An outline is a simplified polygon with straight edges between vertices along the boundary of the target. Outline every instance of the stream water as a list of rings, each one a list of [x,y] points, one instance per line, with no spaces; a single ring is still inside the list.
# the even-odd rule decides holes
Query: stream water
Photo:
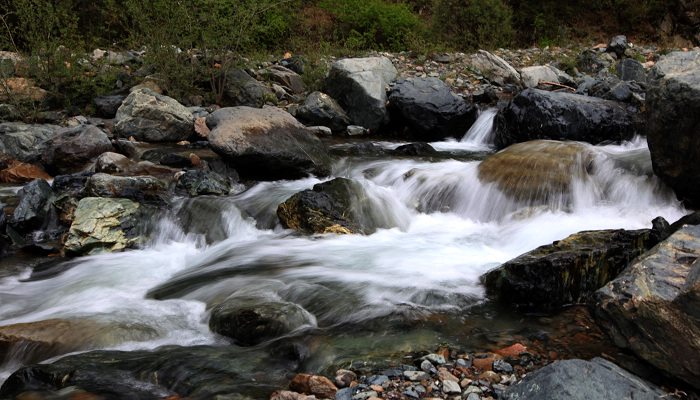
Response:
[[[686,213],[671,193],[653,176],[646,141],[641,138],[620,145],[590,146],[597,160],[585,179],[575,182],[569,197],[541,205],[509,199],[492,185],[481,183],[477,177],[478,160],[490,152],[490,127],[494,113],[487,110],[461,141],[431,143],[442,156],[431,158],[345,157],[336,162],[333,175],[355,179],[363,185],[370,199],[372,216],[385,227],[370,235],[299,235],[278,226],[275,207],[292,195],[322,181],[315,178],[260,183],[235,189],[230,196],[209,199],[215,212],[197,214],[198,224],[221,232],[218,237],[183,225],[180,218],[188,204],[184,199],[176,200],[173,212],[161,218],[152,240],[140,249],[80,258],[53,265],[43,275],[19,263],[8,276],[0,275],[0,326],[54,319],[89,322],[90,330],[65,334],[60,343],[78,343],[69,352],[97,349],[150,350],[165,346],[235,348],[228,339],[212,333],[208,327],[209,309],[230,296],[249,296],[297,303],[313,316],[312,323],[275,342],[293,341],[303,356],[294,369],[315,372],[403,352],[434,348],[437,343],[450,343],[467,349],[480,347],[484,341],[522,329],[523,317],[497,310],[486,302],[477,278],[486,271],[525,252],[583,230],[651,227],[651,220],[660,215],[673,222]],[[17,350],[0,366],[0,382],[21,365],[64,354],[38,354],[30,348]],[[255,347],[269,355],[270,343]],[[399,144],[380,142],[375,144],[391,149]]]

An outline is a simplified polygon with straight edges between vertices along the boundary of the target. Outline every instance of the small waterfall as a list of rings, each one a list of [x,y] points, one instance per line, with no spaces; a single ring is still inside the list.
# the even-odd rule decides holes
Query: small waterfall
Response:
[[[498,110],[497,108],[490,108],[481,112],[478,118],[461,140],[461,142],[479,145],[489,145],[493,144],[494,119],[497,114]]]

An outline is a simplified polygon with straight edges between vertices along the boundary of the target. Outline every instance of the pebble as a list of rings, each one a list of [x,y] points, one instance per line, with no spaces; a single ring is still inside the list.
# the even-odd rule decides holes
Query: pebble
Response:
[[[447,381],[443,381],[443,386],[442,391],[446,394],[460,394],[462,391],[458,383],[455,382],[450,380],[445,380]]]
[[[403,374],[406,378],[412,381],[419,381],[428,380],[430,379],[430,375],[423,371],[404,371]]]

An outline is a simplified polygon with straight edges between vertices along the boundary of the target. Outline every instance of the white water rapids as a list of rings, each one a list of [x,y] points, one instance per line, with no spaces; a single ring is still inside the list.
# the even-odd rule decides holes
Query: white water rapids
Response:
[[[32,271],[0,279],[0,326],[54,319],[95,321],[97,334],[77,352],[93,348],[152,349],[165,344],[188,346],[199,344],[224,345],[227,341],[208,330],[209,307],[231,295],[248,294],[298,303],[314,316],[317,327],[339,337],[354,330],[409,335],[421,320],[434,313],[461,314],[484,297],[477,278],[488,270],[523,253],[582,230],[624,228],[628,229],[649,228],[654,217],[661,216],[672,222],[687,213],[651,173],[651,163],[644,138],[629,143],[594,147],[597,163],[588,180],[576,183],[570,203],[533,206],[508,199],[491,185],[483,185],[477,177],[478,162],[459,159],[426,160],[417,158],[382,159],[350,158],[338,161],[333,174],[357,180],[364,186],[373,203],[373,216],[392,228],[382,229],[371,235],[297,235],[276,225],[275,208],[290,196],[321,181],[315,178],[262,183],[222,199],[224,213],[211,217],[212,224],[221,224],[228,238],[208,246],[202,236],[184,231],[175,215],[161,220],[157,237],[141,249],[74,259],[66,270],[40,280],[28,278]],[[461,142],[431,143],[440,152],[488,151],[491,112],[487,112]],[[0,370],[0,383],[14,370],[27,362],[20,353]],[[340,340],[331,346],[344,347]],[[120,335],[109,335],[118,328]]]

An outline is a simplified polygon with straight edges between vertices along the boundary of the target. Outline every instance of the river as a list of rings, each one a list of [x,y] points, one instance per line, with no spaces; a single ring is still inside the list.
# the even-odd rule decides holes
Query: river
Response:
[[[218,212],[199,216],[200,223],[223,232],[223,238],[193,232],[179,223],[186,200],[174,199],[174,212],[160,218],[152,240],[140,249],[86,257],[53,264],[42,274],[19,264],[11,275],[0,278],[0,326],[54,319],[89,322],[91,327],[84,341],[79,332],[68,333],[60,343],[78,342],[70,353],[98,349],[141,351],[165,346],[235,348],[228,339],[212,333],[208,326],[210,308],[232,295],[297,303],[312,315],[311,323],[275,342],[296,342],[301,361],[290,368],[318,373],[365,360],[387,358],[402,352],[433,348],[440,342],[475,348],[488,334],[499,335],[514,331],[515,317],[491,309],[477,280],[481,274],[525,252],[583,230],[650,228],[653,217],[662,216],[672,223],[687,212],[653,175],[646,141],[642,137],[620,145],[589,146],[596,156],[596,167],[564,197],[543,205],[514,201],[477,178],[478,161],[490,152],[492,111],[486,111],[462,140],[431,143],[442,155],[431,159],[412,157],[343,157],[335,163],[333,175],[360,181],[372,203],[372,215],[385,227],[370,235],[300,235],[278,226],[275,207],[293,194],[323,181],[313,177],[294,181],[261,182],[249,187],[238,186],[231,195],[211,200]],[[29,347],[14,351],[0,367],[0,383],[22,365],[63,354],[41,354]],[[399,143],[375,142],[379,147],[394,148]],[[254,347],[261,352],[270,352],[270,343]]]

